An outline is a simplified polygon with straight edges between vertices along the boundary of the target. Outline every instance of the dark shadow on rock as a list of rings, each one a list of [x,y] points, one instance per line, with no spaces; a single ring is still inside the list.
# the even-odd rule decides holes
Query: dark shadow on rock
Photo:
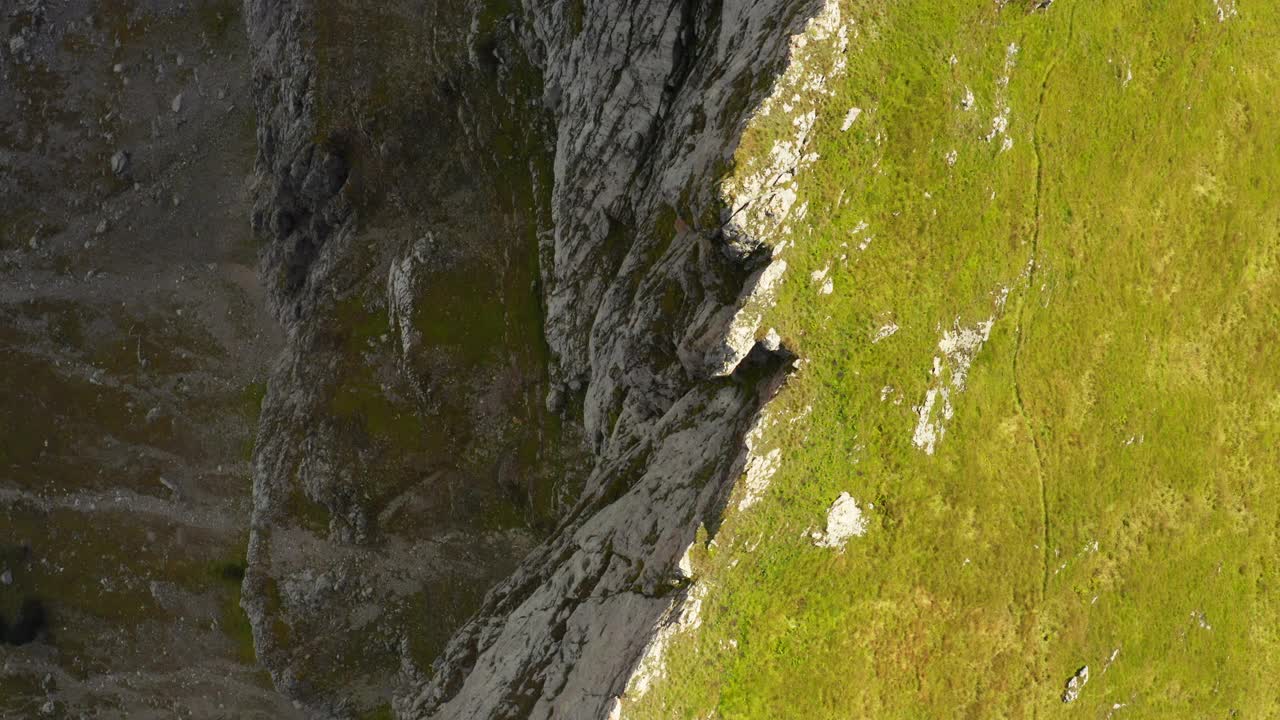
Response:
[[[4,617],[0,616],[0,640],[4,644],[18,646],[29,644],[39,639],[45,634],[48,618],[43,602],[36,598],[26,598],[23,603],[13,625],[8,625]]]

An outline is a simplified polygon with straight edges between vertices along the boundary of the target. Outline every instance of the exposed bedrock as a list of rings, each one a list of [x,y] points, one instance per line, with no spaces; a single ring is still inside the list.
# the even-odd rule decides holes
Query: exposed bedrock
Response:
[[[429,8],[406,2],[384,11],[391,37],[421,33],[422,79],[380,90],[335,78],[321,5],[248,1],[260,128],[255,227],[268,243],[263,270],[288,338],[264,405],[254,469],[255,522],[245,596],[261,657],[281,689],[317,710],[341,717],[375,705],[394,690],[396,711],[408,717],[602,717],[614,705],[658,628],[687,595],[690,579],[679,566],[701,527],[715,527],[728,491],[746,463],[745,436],[789,369],[791,356],[731,327],[741,307],[770,275],[771,248],[734,219],[738,202],[766,201],[770,190],[726,202],[722,186],[744,126],[787,62],[791,39],[819,9],[817,2],[564,2]],[[527,298],[508,281],[492,296],[501,329],[477,349],[472,331],[453,335],[450,314],[421,311],[486,293],[458,277],[515,277],[524,242],[538,259]],[[516,392],[494,395],[497,359],[542,341],[521,334],[521,306],[532,305],[549,353],[512,363]],[[334,84],[387,109],[333,120]],[[373,331],[333,331],[353,306],[359,316],[386,317]],[[523,440],[533,427],[532,451],[514,464],[493,448]],[[522,522],[492,523],[515,485]],[[477,598],[447,600],[432,588],[462,585],[491,591]],[[540,508],[534,488],[551,486],[559,502]],[[344,673],[356,690],[334,693],[325,683]],[[396,177],[399,201],[369,190]],[[414,154],[409,126],[436,141]],[[377,397],[344,405],[353,383]],[[469,620],[441,613],[439,602],[466,609]],[[410,647],[424,632],[442,638],[432,646]],[[385,412],[395,432],[371,426]],[[494,419],[525,413],[517,428]],[[423,445],[419,434],[447,436]],[[483,325],[467,307],[468,326]],[[412,114],[416,104],[441,109]]]

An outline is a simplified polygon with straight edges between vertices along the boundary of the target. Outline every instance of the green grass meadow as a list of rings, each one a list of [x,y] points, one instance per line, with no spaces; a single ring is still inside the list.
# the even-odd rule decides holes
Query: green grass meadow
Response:
[[[1280,718],[1280,225],[1280,4],[1241,0],[1057,1],[1046,11],[988,0],[848,0],[841,9],[854,35],[836,97],[825,98],[810,149],[822,157],[799,177],[805,222],[795,224],[785,285],[767,321],[805,361],[774,406],[765,448],[781,447],[784,461],[764,499],[746,512],[730,512],[713,544],[697,554],[694,572],[709,589],[699,631],[680,636],[668,651],[666,678],[641,698],[623,698],[631,718]],[[945,331],[993,322],[961,389],[947,383],[954,412],[932,455],[912,443],[920,404],[957,369],[938,347]],[[869,529],[840,552],[814,546],[808,532],[824,529],[826,509],[840,492],[849,492],[869,515]],[[1087,664],[1091,679],[1073,704],[1060,699],[1067,679]],[[809,273],[829,266],[834,292],[822,295]],[[846,133],[839,128],[850,106],[864,111]],[[746,138],[743,151],[770,145],[766,136]],[[898,332],[872,343],[879,329],[892,325]],[[989,137],[1007,107],[1007,129]]]

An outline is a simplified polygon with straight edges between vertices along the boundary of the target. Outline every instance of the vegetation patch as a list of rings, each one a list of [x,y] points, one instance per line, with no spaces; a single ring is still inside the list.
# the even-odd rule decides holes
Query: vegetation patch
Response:
[[[1280,692],[1280,603],[1269,589],[1280,496],[1280,365],[1271,357],[1280,320],[1280,210],[1276,204],[1280,124],[1269,108],[1276,89],[1280,9],[1260,4],[1221,19],[1212,2],[1054,2],[1046,12],[1021,2],[852,0],[841,5],[851,36],[847,75],[823,106],[809,149],[822,157],[800,177],[800,199],[809,209],[785,255],[790,268],[776,308],[766,320],[806,362],[770,411],[779,419],[759,445],[782,452],[781,468],[761,503],[729,517],[694,569],[707,591],[700,630],[671,645],[665,679],[641,698],[623,698],[628,717],[1106,717],[1267,716]],[[834,501],[845,491],[863,508],[866,531],[838,552],[813,541]],[[950,404],[931,455],[913,440],[931,391]],[[988,322],[989,333],[958,363],[955,337]],[[786,128],[778,124],[743,144],[743,152],[764,152]],[[1065,683],[1087,664],[1091,677],[1072,704],[1063,704]],[[842,131],[851,107],[862,112]]]

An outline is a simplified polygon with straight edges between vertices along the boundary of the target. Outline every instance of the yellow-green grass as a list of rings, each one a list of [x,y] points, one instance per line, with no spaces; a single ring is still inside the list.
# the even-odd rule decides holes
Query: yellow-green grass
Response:
[[[810,205],[785,256],[792,267],[769,322],[806,361],[772,409],[778,418],[808,415],[768,431],[766,447],[781,447],[784,461],[763,501],[745,512],[731,512],[712,547],[700,553],[695,572],[708,589],[699,631],[680,636],[667,654],[666,678],[642,698],[625,699],[628,717],[820,718],[1063,717],[1102,718],[1274,717],[1280,713],[1280,641],[1276,535],[1280,521],[1280,187],[1280,5],[1223,1],[1223,23],[1212,0],[1055,2],[1046,13],[984,0],[844,1],[844,16],[858,29],[836,97],[824,99],[812,147],[822,158],[801,176],[800,201]],[[911,443],[918,416],[944,330],[993,321],[933,455]],[[815,546],[806,533],[823,528],[827,506],[844,490],[859,500],[871,522],[841,553]],[[986,138],[1002,101],[1008,104],[1010,149]],[[1087,664],[1092,677],[1074,704],[1060,699],[1068,677]],[[830,264],[835,292],[822,296],[809,274]],[[839,126],[851,105],[865,111],[846,133]],[[892,322],[900,331],[874,344],[876,330]],[[747,139],[742,148],[768,148],[768,134]],[[960,107],[967,86],[976,96],[972,111]],[[1010,43],[1019,49],[1003,86]]]

